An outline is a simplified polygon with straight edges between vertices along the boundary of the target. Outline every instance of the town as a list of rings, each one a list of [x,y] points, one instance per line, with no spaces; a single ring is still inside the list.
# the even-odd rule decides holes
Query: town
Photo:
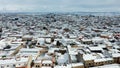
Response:
[[[96,15],[88,14],[84,15],[72,13],[48,13],[34,14],[14,13],[1,13],[0,16],[0,68],[109,68],[120,68],[120,15]]]

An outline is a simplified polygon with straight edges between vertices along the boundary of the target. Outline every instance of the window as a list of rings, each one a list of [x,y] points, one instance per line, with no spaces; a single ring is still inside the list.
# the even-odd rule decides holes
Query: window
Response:
[[[4,66],[1,66],[1,68],[4,68]]]
[[[41,65],[44,66],[44,64]]]
[[[15,67],[15,64],[13,64],[13,67]]]
[[[47,64],[44,65],[47,66]]]
[[[41,67],[38,65],[36,65],[36,67]]]
[[[9,65],[6,66],[9,67]]]
[[[88,64],[91,65],[91,63]]]
[[[51,66],[51,64],[47,65],[50,66]]]

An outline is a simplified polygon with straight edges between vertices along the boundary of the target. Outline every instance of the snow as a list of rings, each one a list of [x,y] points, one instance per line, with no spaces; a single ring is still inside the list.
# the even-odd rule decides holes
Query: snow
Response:
[[[68,59],[68,55],[66,54],[62,55],[59,55],[58,59],[57,60],[58,64],[63,64],[68,62],[66,61],[70,60]]]
[[[55,68],[72,68],[70,64],[66,65],[68,66],[61,65],[57,65],[53,67]]]
[[[2,48],[6,46],[6,43],[2,41],[0,41],[0,48]]]
[[[20,49],[21,52],[25,52],[23,51],[27,52],[32,51],[33,53],[33,51],[37,52],[41,50],[43,48],[33,48],[29,49],[25,48]]]
[[[77,62],[77,59],[75,55],[70,55],[72,62]]]
[[[84,60],[93,60],[97,57],[92,55],[93,54],[84,54],[83,57]]]
[[[114,57],[120,57],[120,53],[115,53],[111,55]]]
[[[118,64],[111,64],[107,65],[100,66],[94,67],[89,67],[92,68],[120,68],[120,65]]]
[[[55,50],[59,50],[59,48],[50,48],[48,51],[48,53],[54,53]]]
[[[28,56],[32,55],[33,57],[34,60],[35,58],[39,53],[42,48],[33,48],[29,49],[25,48],[23,48],[19,51],[18,55],[19,54],[22,56]]]
[[[50,67],[42,66],[41,68],[52,68]]]
[[[73,68],[74,67],[79,66],[83,66],[83,63],[72,63]]]
[[[104,58],[100,58],[102,59],[95,59],[94,62],[101,62],[108,61]]]
[[[102,51],[103,50],[102,47],[89,47],[89,49],[95,51],[99,50]]]
[[[64,66],[56,66],[53,68],[68,68],[70,67]]]
[[[41,60],[35,60],[34,63],[41,63]]]
[[[52,61],[50,60],[43,60],[42,63],[45,64],[52,64]]]
[[[88,41],[92,41],[92,39],[82,39],[82,41],[87,42]]]
[[[32,36],[28,35],[24,35],[23,38],[32,38]]]
[[[45,39],[43,38],[38,38],[38,42],[36,42],[41,44],[39,45],[43,45],[45,43]]]
[[[51,41],[51,39],[49,38],[44,39],[46,40],[46,42],[50,43]]]
[[[27,63],[28,59],[29,58],[21,58],[20,61],[16,61],[15,59],[12,59],[0,60],[0,65],[13,64],[23,63]]]
[[[73,55],[77,55],[79,53],[77,53],[75,48],[68,48],[69,54]]]
[[[103,39],[99,37],[92,38],[92,41],[95,42],[103,42],[104,39]]]

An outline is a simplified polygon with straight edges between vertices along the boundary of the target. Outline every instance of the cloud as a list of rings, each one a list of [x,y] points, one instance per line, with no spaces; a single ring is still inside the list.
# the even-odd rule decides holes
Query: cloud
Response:
[[[97,11],[106,12],[104,11],[111,12],[119,12],[120,10],[120,6],[119,8],[120,4],[120,0],[0,0],[0,10],[6,9],[6,11],[9,10],[13,10],[26,11],[33,12],[37,11],[37,12],[41,11],[39,12],[44,11],[42,12],[46,11],[51,12],[51,11],[55,11],[66,12],[64,11],[68,12],[71,11],[71,12],[86,11],[94,11],[92,12],[96,11],[99,12]]]

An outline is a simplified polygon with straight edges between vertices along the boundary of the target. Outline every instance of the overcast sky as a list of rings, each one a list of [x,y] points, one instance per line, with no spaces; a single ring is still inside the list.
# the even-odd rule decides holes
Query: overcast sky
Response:
[[[120,0],[0,0],[0,11],[15,11],[30,12],[90,12],[88,11],[93,12],[120,12]]]

